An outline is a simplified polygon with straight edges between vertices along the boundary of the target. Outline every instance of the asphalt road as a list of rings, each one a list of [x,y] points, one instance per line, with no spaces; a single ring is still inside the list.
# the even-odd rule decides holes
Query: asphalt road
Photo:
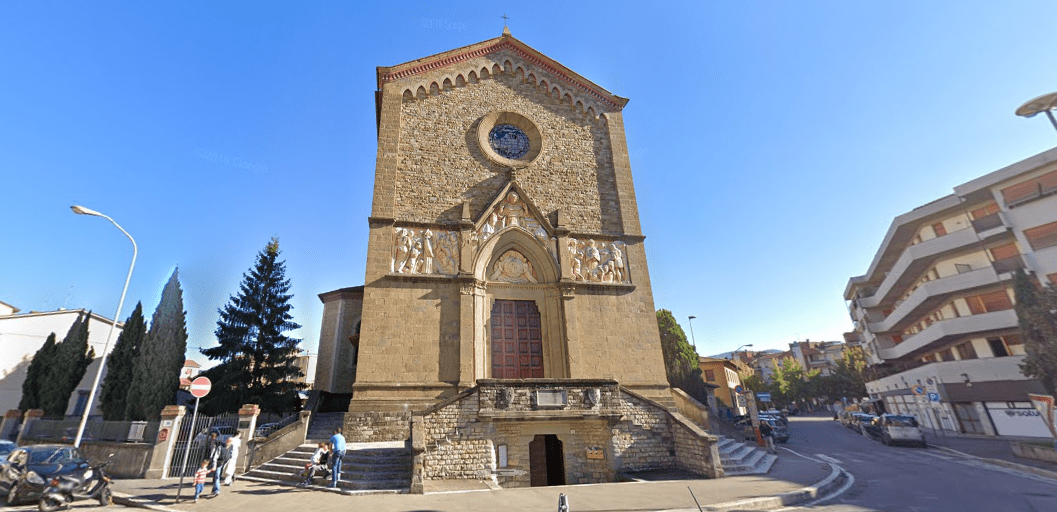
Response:
[[[783,448],[792,452],[782,451],[782,457],[802,456],[837,464],[851,474],[846,491],[837,498],[810,506],[787,509],[838,512],[882,511],[887,512],[949,511],[954,512],[1016,512],[1057,511],[1057,481],[933,449],[887,446],[844,427],[829,417],[791,417],[789,424],[791,439]]]

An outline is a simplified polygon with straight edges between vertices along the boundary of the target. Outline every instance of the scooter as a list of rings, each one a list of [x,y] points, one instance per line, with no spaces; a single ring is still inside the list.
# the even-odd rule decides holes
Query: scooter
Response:
[[[104,468],[115,454],[111,454],[107,460],[95,466],[84,465],[83,470],[55,477],[50,482],[49,487],[44,490],[38,505],[40,512],[53,512],[59,508],[69,508],[73,501],[89,499],[98,500],[100,506],[106,507],[112,503],[112,494],[109,487],[111,480],[106,474]]]

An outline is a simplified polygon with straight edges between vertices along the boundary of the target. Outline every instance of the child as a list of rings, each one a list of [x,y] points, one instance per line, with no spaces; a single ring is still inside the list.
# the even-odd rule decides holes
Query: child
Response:
[[[213,471],[209,469],[210,464],[210,460],[206,459],[201,462],[200,467],[196,472],[194,476],[195,493],[194,498],[194,502],[197,503],[200,496],[204,489],[204,485],[207,479],[207,475]]]

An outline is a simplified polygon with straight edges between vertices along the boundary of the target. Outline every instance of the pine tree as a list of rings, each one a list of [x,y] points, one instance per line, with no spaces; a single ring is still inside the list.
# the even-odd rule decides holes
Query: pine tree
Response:
[[[265,412],[284,412],[296,409],[298,405],[297,391],[304,386],[291,380],[302,375],[295,365],[300,340],[284,336],[284,332],[300,328],[293,320],[289,280],[285,276],[285,263],[278,260],[280,253],[278,240],[274,237],[257,256],[256,264],[245,274],[238,293],[219,311],[220,315],[215,333],[219,346],[201,351],[212,360],[219,360],[220,364],[204,373],[213,383],[213,390],[202,403],[203,409],[208,412],[233,411],[243,404],[258,403]]]
[[[1049,286],[1040,290],[1022,269],[1015,274],[1014,289],[1016,300],[1015,310],[1017,314],[1021,335],[1027,355],[1021,365],[1021,370],[1024,375],[1038,379],[1050,395],[1057,395],[1057,339],[1057,288]]]
[[[134,365],[147,332],[146,322],[143,316],[141,303],[137,303],[135,309],[125,322],[122,330],[106,363],[107,369],[100,393],[100,404],[104,420],[109,421],[127,421],[128,403],[127,399],[132,382]]]
[[[40,392],[40,406],[48,417],[63,417],[68,407],[70,397],[83,377],[94,356],[94,350],[88,347],[88,322],[91,316],[90,312],[86,315],[80,315],[70,328],[62,342],[56,345],[54,353],[43,377]]]
[[[133,366],[132,381],[127,400],[127,417],[131,420],[152,420],[157,418],[163,407],[174,403],[179,385],[179,373],[184,364],[187,338],[185,312],[183,308],[182,292],[176,268],[164,287],[161,299],[152,317],[151,325],[140,347],[140,353]]]
[[[34,355],[27,370],[27,374],[22,386],[22,396],[18,409],[24,412],[33,409],[40,409],[42,404],[41,390],[47,377],[51,374],[51,367],[56,349],[56,335],[53,331],[48,337],[44,344]]]

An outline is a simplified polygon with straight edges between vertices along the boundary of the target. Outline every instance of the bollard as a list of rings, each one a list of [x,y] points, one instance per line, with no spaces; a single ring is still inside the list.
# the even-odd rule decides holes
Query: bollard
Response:
[[[559,494],[558,512],[569,512],[569,508],[567,496],[562,493]]]

